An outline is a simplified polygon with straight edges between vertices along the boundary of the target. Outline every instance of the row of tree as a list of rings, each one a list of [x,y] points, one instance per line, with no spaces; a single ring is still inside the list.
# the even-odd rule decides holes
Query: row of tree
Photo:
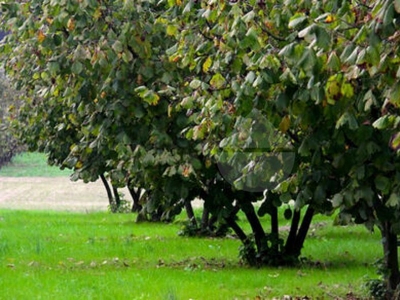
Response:
[[[142,214],[170,218],[197,196],[205,200],[205,210],[231,227],[243,243],[244,255],[249,263],[275,265],[296,263],[313,217],[316,213],[330,213],[339,208],[341,218],[365,224],[371,229],[376,226],[381,232],[385,265],[388,271],[387,295],[391,297],[400,281],[397,253],[397,234],[400,228],[400,179],[398,150],[400,144],[398,107],[400,99],[398,43],[400,39],[400,2],[395,0],[309,1],[294,0],[202,1],[189,0],[147,1],[85,0],[74,2],[63,0],[34,0],[24,3],[7,2],[1,4],[3,29],[10,32],[0,50],[1,60],[16,86],[24,92],[25,101],[13,126],[20,139],[32,149],[48,153],[50,164],[73,169],[73,180],[93,181],[108,175],[114,187],[127,186],[138,201],[145,190],[146,200],[139,203]],[[279,236],[278,208],[293,201],[284,214],[291,221],[290,231],[285,241]],[[244,211],[253,233],[247,234],[236,221],[235,216],[239,210]],[[260,217],[267,214],[272,218],[269,230],[262,227]],[[263,200],[257,212],[253,202]]]

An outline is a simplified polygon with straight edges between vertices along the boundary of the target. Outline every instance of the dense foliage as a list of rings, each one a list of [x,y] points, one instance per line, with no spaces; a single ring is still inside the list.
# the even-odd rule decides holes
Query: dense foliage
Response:
[[[400,280],[397,252],[397,235],[399,228],[400,180],[398,151],[400,143],[398,107],[400,98],[398,45],[400,3],[396,1],[340,1],[336,0],[236,1],[104,1],[84,0],[74,3],[62,0],[36,1],[21,4],[10,1],[2,4],[5,29],[11,33],[1,48],[2,61],[17,86],[25,91],[27,97],[18,122],[22,140],[31,148],[47,152],[51,163],[74,169],[74,179],[94,180],[107,173],[115,186],[128,185],[132,191],[141,187],[148,193],[141,211],[169,218],[196,197],[204,198],[206,210],[230,226],[243,242],[242,254],[251,264],[289,264],[298,260],[313,216],[317,213],[330,213],[340,208],[341,218],[365,224],[372,230],[376,225],[382,233],[385,265],[388,270],[388,296],[395,290]],[[290,233],[284,242],[279,232],[278,207],[286,206],[285,217],[291,220]],[[244,212],[252,229],[251,235],[245,233],[234,218],[239,208]],[[271,215],[271,228],[266,231],[261,225],[259,216]],[[264,201],[257,212],[253,203],[259,200]]]
[[[16,155],[20,151],[23,149],[21,143],[16,139],[12,133],[12,129],[10,126],[10,122],[15,116],[17,112],[20,101],[16,92],[10,85],[10,83],[5,76],[4,73],[1,73],[0,78],[0,168],[11,161],[12,157]]]

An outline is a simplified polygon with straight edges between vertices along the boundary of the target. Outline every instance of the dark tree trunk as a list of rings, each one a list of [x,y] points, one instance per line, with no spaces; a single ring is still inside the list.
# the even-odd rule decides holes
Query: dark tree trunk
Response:
[[[257,266],[259,265],[259,261],[257,255],[256,250],[252,241],[245,233],[235,220],[235,215],[237,215],[233,213],[231,214],[225,218],[225,220],[227,224],[235,233],[239,238],[243,244],[242,249],[240,255],[249,265],[253,266]]]
[[[217,228],[216,227],[216,224],[218,220],[218,218],[216,216],[212,215],[210,215],[208,223],[208,228],[213,229]]]
[[[285,253],[293,253],[295,243],[297,235],[298,228],[300,220],[301,213],[300,210],[294,210],[293,217],[292,216],[290,231],[286,241],[285,248]]]
[[[102,175],[101,173],[100,177],[106,190],[109,202],[109,205],[112,210],[114,206],[114,199],[112,193],[112,192],[108,183],[103,173]]]
[[[240,203],[240,206],[242,210],[245,214],[247,219],[249,222],[253,232],[258,253],[262,253],[266,250],[268,246],[266,242],[266,235],[258,217],[254,209],[253,205],[249,202],[243,202],[245,203]]]
[[[230,216],[224,219],[227,223],[229,227],[230,226],[235,233],[242,242],[244,244],[249,243],[248,238],[247,236],[240,226],[238,225],[233,216]]]
[[[398,257],[398,253],[397,236],[392,230],[392,225],[390,221],[383,222],[383,224],[381,229],[382,241],[383,246],[385,267],[389,272],[387,280],[387,299],[392,299],[393,292],[395,291],[397,287],[400,282],[400,277]]]
[[[133,187],[129,186],[128,185],[128,189],[132,198],[133,203],[132,205],[131,212],[137,212],[141,211],[142,207],[140,203],[140,196],[142,191],[141,188],[137,188],[135,192],[135,190]]]
[[[114,197],[115,201],[116,209],[118,209],[121,205],[121,200],[119,195],[118,190],[115,186],[112,186],[113,190]]]
[[[293,247],[293,251],[292,254],[297,258],[301,253],[301,249],[302,249],[309,229],[314,215],[314,209],[309,206],[308,207],[302,221]]]
[[[209,225],[209,214],[210,216],[208,209],[204,207],[203,208],[203,209],[201,221],[201,229],[203,232],[207,230]]]
[[[278,212],[278,208],[274,206],[271,210],[271,214],[270,212],[271,218],[271,238],[276,241],[278,241],[279,237],[279,229]],[[278,253],[279,251],[279,243],[275,242],[277,243],[272,243],[271,248],[271,250],[275,251],[275,253]]]
[[[184,204],[187,215],[188,218],[190,223],[193,227],[197,228],[198,226],[194,212],[192,205],[190,200],[184,200]]]

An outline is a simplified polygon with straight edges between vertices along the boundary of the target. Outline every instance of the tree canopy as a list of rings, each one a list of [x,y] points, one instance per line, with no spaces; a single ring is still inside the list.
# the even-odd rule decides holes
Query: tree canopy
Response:
[[[1,58],[9,75],[27,97],[19,117],[19,135],[31,148],[47,152],[51,163],[74,169],[74,178],[90,181],[107,172],[116,184],[137,186],[152,192],[146,209],[153,211],[162,205],[173,214],[179,200],[189,201],[198,196],[205,200],[205,207],[227,223],[243,241],[248,261],[257,264],[281,264],[298,260],[313,214],[330,213],[339,208],[341,218],[366,224],[371,230],[376,225],[382,233],[385,262],[389,270],[388,291],[393,292],[400,280],[397,252],[400,205],[399,189],[400,183],[398,150],[400,142],[398,109],[400,96],[398,47],[400,3],[394,0],[312,1],[289,0],[273,1],[258,0],[240,1],[104,1],[84,0],[79,2],[34,0],[26,3],[2,2],[4,30],[11,32],[1,47]],[[295,204],[284,212],[291,221],[291,230],[285,242],[280,238],[277,220],[278,208],[291,202]],[[233,218],[239,208],[244,212],[252,228],[252,235],[246,235]],[[271,228],[266,233],[258,217],[271,214]],[[252,203],[261,199],[262,203],[257,213]]]
[[[23,147],[16,137],[12,134],[12,130],[10,129],[12,120],[16,118],[17,113],[20,103],[19,95],[11,86],[9,80],[5,76],[3,71],[0,75],[0,168],[5,165],[9,163],[15,155],[21,151]]]

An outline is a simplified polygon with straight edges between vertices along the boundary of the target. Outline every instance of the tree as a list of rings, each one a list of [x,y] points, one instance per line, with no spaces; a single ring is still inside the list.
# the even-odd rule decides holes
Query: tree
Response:
[[[398,186],[398,157],[396,153],[399,143],[397,107],[398,103],[398,35],[398,16],[400,9],[397,1],[293,1],[204,2],[200,4],[190,1],[181,7],[181,14],[175,13],[173,25],[178,18],[185,28],[176,33],[180,41],[171,55],[183,67],[189,66],[195,74],[187,84],[194,90],[189,100],[197,105],[199,112],[198,125],[188,130],[188,137],[207,141],[210,156],[216,159],[234,162],[231,167],[235,168],[242,152],[234,149],[251,147],[255,137],[241,134],[237,127],[248,123],[244,118],[257,109],[277,131],[284,135],[296,157],[292,172],[268,192],[261,211],[274,215],[278,205],[291,199],[295,200],[295,211],[292,218],[293,229],[286,243],[286,251],[294,245],[290,241],[303,240],[308,221],[297,231],[299,209],[308,205],[306,216],[311,216],[316,212],[327,212],[341,206],[343,216],[353,216],[357,223],[366,223],[371,230],[376,225],[382,233],[385,264],[390,273],[387,279],[389,297],[400,281],[397,258]],[[247,164],[240,164],[233,182],[237,188],[254,187],[253,183],[271,179],[269,172],[264,172],[266,176],[260,179],[261,173],[257,173],[256,155],[247,156]],[[258,246],[266,243],[262,228],[254,231]],[[277,145],[267,151],[275,153],[285,150]],[[298,256],[302,243],[291,252]],[[244,132],[258,132],[250,126]],[[170,1],[175,5],[179,5],[179,1]],[[292,233],[299,235],[292,240]],[[218,150],[227,146],[227,151]]]
[[[0,78],[0,168],[10,162],[15,155],[23,149],[22,144],[17,140],[13,134],[13,130],[10,124],[10,120],[14,119],[20,103],[18,96],[10,85],[10,83],[3,73],[1,73]]]
[[[135,3],[118,1],[88,1],[76,3],[32,1],[28,3],[6,3],[2,5],[4,24],[10,34],[1,49],[3,63],[17,86],[27,91],[27,100],[20,112],[19,129],[21,138],[33,149],[49,153],[49,163],[75,170],[72,179],[77,180],[92,181],[107,173],[115,187],[128,184],[135,197],[139,195],[134,188],[145,189],[150,196],[143,207],[145,214],[158,211],[163,206],[173,207],[175,202],[187,197],[193,183],[188,178],[194,168],[201,168],[202,164],[191,154],[194,148],[179,132],[190,122],[183,112],[174,110],[174,88],[171,84],[179,84],[181,75],[175,71],[174,63],[166,58],[165,51],[171,46],[171,40],[166,33],[166,22],[160,16],[164,8],[150,1],[143,1]],[[168,188],[166,193],[160,188],[161,183]]]
[[[329,213],[340,207],[343,216],[382,231],[385,263],[390,272],[387,279],[389,296],[399,283],[396,236],[398,225],[398,155],[399,141],[397,108],[398,104],[398,16],[400,9],[397,1],[301,1],[297,0],[275,1],[145,1],[133,2],[84,0],[78,3],[33,1],[21,4],[11,3],[2,5],[6,27],[11,33],[1,51],[6,68],[17,84],[29,92],[22,120],[28,125],[22,134],[28,142],[54,154],[54,163],[75,169],[75,178],[87,180],[108,172],[113,184],[144,188],[150,194],[143,207],[145,214],[160,213],[167,217],[179,211],[182,204],[198,196],[205,200],[205,209],[230,226],[243,242],[243,255],[252,264],[289,264],[297,262],[313,217],[317,213]],[[278,207],[287,206],[284,216],[291,220],[291,229],[285,242],[279,234]],[[234,219],[239,208],[244,211],[253,233],[247,235]],[[267,214],[271,216],[271,229],[266,233],[258,217]],[[262,204],[257,213],[253,203],[261,199]],[[295,204],[293,208],[287,204],[292,200]]]

